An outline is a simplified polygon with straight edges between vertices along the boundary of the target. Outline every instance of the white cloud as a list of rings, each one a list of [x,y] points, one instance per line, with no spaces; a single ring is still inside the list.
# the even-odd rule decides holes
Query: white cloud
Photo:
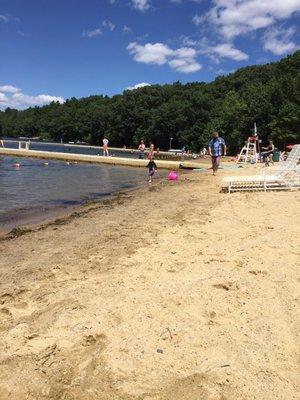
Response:
[[[31,96],[21,92],[19,88],[18,91],[13,91],[13,89],[18,89],[13,86],[7,85],[0,87],[0,108],[5,109],[3,108],[9,107],[13,108],[22,109],[33,106],[42,106],[50,103],[54,101],[57,102],[62,103],[65,101],[63,97],[57,96],[53,96],[45,94],[41,94],[36,96]]]
[[[7,22],[5,23],[13,21],[17,22],[21,22],[21,19],[18,17],[16,17],[0,14],[0,23],[1,21],[3,22]]]
[[[268,27],[272,25],[277,21],[289,18],[295,13],[300,10],[300,0],[213,0],[214,5],[205,16],[205,19],[210,23],[216,27],[220,34],[228,39],[231,39],[242,34],[259,29]]]
[[[9,93],[16,93],[21,91],[22,90],[14,86],[10,85],[3,85],[5,86],[0,86],[0,92]]]
[[[84,31],[82,34],[83,37],[86,37],[91,38],[103,35],[101,28],[95,28],[94,30]],[[106,29],[110,31],[113,31],[115,28],[115,26],[111,21],[107,20],[103,20],[102,22],[102,26]]]
[[[131,33],[132,31],[132,30],[129,26],[125,25],[123,27],[123,32],[126,33]]]
[[[0,21],[7,22],[9,21],[9,18],[8,17],[4,15],[0,15]]]
[[[99,28],[92,30],[88,31],[84,31],[82,34],[83,37],[87,37],[92,38],[90,37],[95,37],[99,36],[103,34],[100,28]]]
[[[133,7],[134,8],[142,12],[143,12],[147,11],[150,7],[150,3],[149,0],[131,0],[131,3]]]
[[[205,54],[210,55],[217,58],[228,58],[237,61],[242,61],[247,60],[250,58],[247,54],[240,50],[235,48],[232,43],[223,43],[213,46],[205,46],[205,48],[201,50],[201,53]]]
[[[152,86],[148,83],[144,82],[140,83],[139,83],[133,86],[130,86],[125,89],[127,90],[133,90],[149,86]]]
[[[2,102],[6,102],[8,100],[7,96],[3,93],[0,92],[0,104]]]
[[[298,47],[291,39],[296,32],[295,28],[283,29],[272,28],[264,33],[263,38],[263,49],[269,51],[276,55],[282,55],[291,52],[295,51]]]
[[[195,58],[197,54],[195,49],[186,47],[183,47],[173,51],[173,54],[177,57],[181,58],[182,59],[188,59]]]
[[[204,21],[205,23],[206,17],[205,15],[200,15],[200,17],[197,13],[193,18],[192,20],[193,22],[196,26],[200,26]]]
[[[167,62],[168,57],[172,56],[173,52],[168,46],[161,43],[156,43],[154,44],[148,43],[144,45],[140,45],[135,42],[131,42],[127,48],[132,55],[134,56],[134,60],[138,62],[149,64],[153,64],[162,65]]]
[[[183,35],[180,37],[180,41],[186,48],[186,46],[193,47],[197,46],[198,42],[197,41],[192,39],[188,36]]]
[[[169,0],[174,3],[180,4],[185,0]],[[198,3],[200,3],[204,0],[188,0],[190,1]]]
[[[144,45],[141,45],[135,42],[131,42],[127,47],[127,49],[133,56],[134,60],[141,63],[158,65],[162,65],[167,64],[173,69],[178,72],[189,73],[199,71],[202,67],[196,60],[197,53],[195,49],[188,47],[182,47],[175,50],[171,49],[169,46],[162,43],[148,43]]]
[[[235,70],[234,69],[230,70],[218,69],[220,70],[216,71],[216,75],[223,76],[231,74],[235,72]]]
[[[107,20],[103,20],[102,23],[103,27],[104,27],[110,30],[111,31],[113,31],[115,28],[115,26],[111,21]]]
[[[174,59],[169,61],[168,63],[170,67],[174,69],[178,72],[187,73],[193,73],[199,71],[202,67],[195,59],[191,59],[177,58],[179,59]]]

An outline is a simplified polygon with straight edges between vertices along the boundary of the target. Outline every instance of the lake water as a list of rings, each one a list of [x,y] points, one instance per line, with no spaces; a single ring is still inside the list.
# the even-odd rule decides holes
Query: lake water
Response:
[[[117,192],[139,187],[146,183],[147,171],[142,168],[132,168],[103,165],[97,165],[80,163],[76,164],[69,164],[59,161],[0,156],[0,231],[6,231],[16,226],[41,221],[60,214],[67,208],[81,204],[87,201],[100,199],[111,195]],[[97,154],[100,150],[87,147],[78,148],[69,146],[49,145],[33,142],[29,148],[39,150],[70,152],[86,154]],[[16,147],[18,143],[6,142],[6,147]],[[123,153],[122,156],[137,157],[130,153]],[[14,163],[20,163],[20,167],[15,167]]]

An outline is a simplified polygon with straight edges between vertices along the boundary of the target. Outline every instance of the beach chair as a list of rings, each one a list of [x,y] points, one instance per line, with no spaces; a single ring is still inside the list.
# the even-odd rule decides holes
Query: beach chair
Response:
[[[267,169],[263,170],[262,174],[249,176],[234,176],[224,177],[222,180],[222,187],[227,188],[229,193],[236,191],[250,191],[285,190],[299,188],[300,186],[300,169],[298,165],[300,154],[300,145],[295,145],[289,154],[286,160],[276,167],[276,169],[273,173],[274,168],[272,168],[272,173]]]
[[[298,165],[297,164],[299,160],[300,156],[300,144],[296,144],[298,145],[294,145],[292,149],[289,153],[285,161],[278,162],[276,167],[279,169],[283,168],[293,168]]]

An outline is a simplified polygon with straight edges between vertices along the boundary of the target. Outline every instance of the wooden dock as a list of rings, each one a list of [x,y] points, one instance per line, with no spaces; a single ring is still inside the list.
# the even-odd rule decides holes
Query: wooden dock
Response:
[[[57,152],[30,150],[22,149],[0,148],[0,155],[34,158],[45,159],[49,159],[73,162],[79,162],[101,164],[106,164],[118,166],[137,167],[146,167],[149,161],[146,159],[140,159],[120,157],[106,157],[102,156],[81,154]],[[190,169],[207,168],[207,164],[202,164],[195,161],[185,161],[161,160],[156,159],[155,162],[158,168],[176,170],[181,168]]]
[[[27,141],[31,144],[52,145],[56,146],[60,146],[68,148],[77,148],[94,149],[99,151],[103,151],[103,146],[98,145],[98,146],[94,145],[86,144],[66,143],[41,141],[33,141],[17,139],[13,140],[14,139],[10,139],[5,141],[8,143],[18,143],[22,142],[24,145]],[[137,155],[141,151],[135,148],[125,148],[113,147],[109,146],[109,152],[114,152],[114,151],[126,153],[130,154],[136,153]],[[175,154],[175,153],[167,151],[161,151],[160,149],[159,154],[160,155],[172,157],[173,156],[178,158],[180,157],[180,153]],[[148,148],[146,148],[147,152]]]

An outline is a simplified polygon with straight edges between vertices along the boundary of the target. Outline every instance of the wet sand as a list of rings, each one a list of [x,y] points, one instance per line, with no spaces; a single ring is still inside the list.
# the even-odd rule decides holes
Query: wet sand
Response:
[[[208,173],[192,173],[181,177],[180,182],[173,184],[164,182],[93,205],[86,206],[73,215],[34,229],[17,231],[0,242],[0,400],[99,400],[170,400],[297,399],[299,391],[299,339],[297,335],[299,282],[299,256],[300,192],[220,194],[220,178],[214,178]]]

